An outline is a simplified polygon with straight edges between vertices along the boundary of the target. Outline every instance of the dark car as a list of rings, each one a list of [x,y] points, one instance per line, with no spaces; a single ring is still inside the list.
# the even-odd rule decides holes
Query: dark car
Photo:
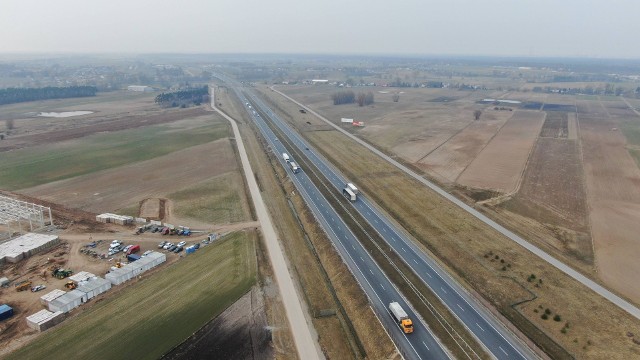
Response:
[[[199,249],[200,245],[199,243],[196,243],[192,246],[196,249]]]
[[[177,246],[175,250],[172,252],[177,253],[178,253],[182,251],[183,251],[183,247],[181,246]]]
[[[174,251],[177,247],[176,245],[172,245],[171,247],[167,249],[170,253],[171,252]]]

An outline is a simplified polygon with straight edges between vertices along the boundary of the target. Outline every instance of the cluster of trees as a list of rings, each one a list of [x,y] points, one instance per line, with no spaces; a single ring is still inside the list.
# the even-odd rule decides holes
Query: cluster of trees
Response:
[[[618,96],[623,94],[627,90],[622,87],[617,87],[612,84],[608,83],[603,86],[599,85],[595,87],[588,85],[583,88],[564,88],[545,86],[546,87],[537,86],[532,88],[532,92],[545,93],[576,94],[601,95],[614,95]]]
[[[360,92],[357,96],[357,100],[356,101],[358,105],[362,107],[362,106],[369,105],[374,103],[374,96],[372,92],[364,93]]]
[[[344,90],[346,91],[339,91],[333,94],[332,96],[333,104],[336,105],[355,103],[356,96],[354,92],[349,90]]]
[[[97,88],[93,86],[72,86],[70,87],[54,87],[32,88],[12,88],[0,89],[0,105],[24,102],[40,100],[66,98],[81,97],[96,96]]]
[[[156,96],[155,101],[158,104],[168,107],[186,107],[187,105],[192,103],[198,106],[198,105],[209,100],[208,87],[206,86],[201,87],[186,89],[168,93],[162,93]]]
[[[338,91],[332,95],[333,104],[336,105],[356,103],[360,106],[370,105],[374,103],[374,96],[372,92],[365,93],[361,92],[356,95],[353,91],[349,90],[342,91]]]

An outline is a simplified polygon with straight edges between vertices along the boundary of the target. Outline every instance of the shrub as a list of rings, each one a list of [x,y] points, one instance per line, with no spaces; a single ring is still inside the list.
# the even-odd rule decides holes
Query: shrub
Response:
[[[553,312],[548,308],[546,308],[545,310],[545,314],[549,315]]]
[[[542,319],[546,320],[548,319],[548,315],[545,313],[544,312],[541,316]]]
[[[562,320],[560,315],[558,314],[556,314],[553,319],[554,321],[559,322]]]

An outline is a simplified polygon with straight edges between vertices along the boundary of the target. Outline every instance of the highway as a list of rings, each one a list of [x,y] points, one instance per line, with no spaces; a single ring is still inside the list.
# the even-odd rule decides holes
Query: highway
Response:
[[[276,154],[282,166],[286,168],[288,173],[298,192],[308,205],[316,219],[322,227],[347,266],[369,299],[372,309],[402,355],[407,359],[448,359],[450,356],[420,317],[416,313],[362,245],[306,174],[304,169],[295,175],[280,154],[285,153],[292,154],[267,125],[260,115],[246,107],[263,136],[267,141],[272,152]],[[395,322],[388,310],[388,304],[395,301],[399,302],[414,322],[414,332],[406,335]],[[249,101],[235,88],[241,101],[245,104]]]
[[[628,301],[613,293],[603,286],[592,280],[556,258],[507,229],[436,185],[364,141],[346,131],[311,109],[283,93],[271,87],[271,89],[288,99],[342,133],[382,158],[443,197],[513,241],[579,282],[636,318],[640,320],[640,309]]]
[[[436,261],[423,252],[399,229],[395,226],[363,195],[359,193],[357,201],[350,203],[361,215],[412,270],[484,346],[497,359],[529,359],[538,358],[529,349],[496,319],[478,302],[468,294],[460,284],[451,277],[438,265]],[[260,99],[247,91],[253,103],[261,109],[269,118],[291,141],[297,148],[303,152],[333,186],[337,193],[341,193],[347,182],[353,182],[357,185],[357,179],[347,180],[325,159],[316,151],[296,132]]]

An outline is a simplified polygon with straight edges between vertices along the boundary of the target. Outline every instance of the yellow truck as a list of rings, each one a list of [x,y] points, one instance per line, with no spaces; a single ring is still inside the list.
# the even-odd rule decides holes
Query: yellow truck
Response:
[[[398,324],[404,332],[404,333],[408,334],[413,332],[413,327],[412,320],[408,316],[399,303],[395,302],[389,303],[389,309],[394,318]]]

